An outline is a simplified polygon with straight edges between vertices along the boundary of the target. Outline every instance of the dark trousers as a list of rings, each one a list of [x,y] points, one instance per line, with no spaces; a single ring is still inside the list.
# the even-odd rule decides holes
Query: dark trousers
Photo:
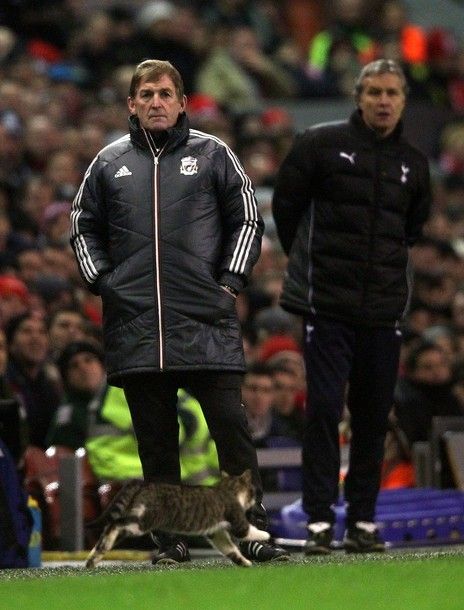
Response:
[[[335,515],[331,506],[337,502],[339,494],[340,451],[338,426],[346,403],[350,414],[351,437],[349,467],[344,486],[344,494],[347,505],[347,528],[357,521],[374,521],[376,501],[379,489],[386,431],[398,369],[401,333],[393,328],[382,327],[374,328],[356,326],[317,316],[311,316],[304,320],[304,350],[307,380],[307,398],[303,453],[303,507],[312,522],[320,521],[335,522]]]
[[[131,375],[123,380],[124,392],[128,403],[138,444],[138,449],[145,480],[178,484],[180,480],[179,445],[179,430],[177,416],[177,392],[179,388],[185,388],[199,401],[211,435],[216,444],[220,469],[231,475],[238,475],[247,469],[251,469],[253,482],[256,488],[256,505],[250,512],[249,519],[256,525],[265,529],[267,524],[266,513],[261,503],[263,492],[255,448],[252,441],[244,408],[241,401],[241,389],[242,375],[238,373],[228,373],[213,371],[197,371],[191,372],[156,373]]]

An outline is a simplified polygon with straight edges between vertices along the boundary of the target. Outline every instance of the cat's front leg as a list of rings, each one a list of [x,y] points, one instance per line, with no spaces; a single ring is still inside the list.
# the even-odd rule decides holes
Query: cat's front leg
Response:
[[[227,530],[219,530],[213,534],[212,534],[207,537],[211,544],[219,550],[224,555],[237,565],[245,567],[250,567],[252,563],[242,555],[239,549],[230,536]]]
[[[88,568],[94,568],[99,561],[100,561],[102,556],[103,556],[103,553],[98,553],[97,550],[97,546],[95,546],[91,551],[86,561],[85,567]]]
[[[242,539],[248,541],[266,541],[270,539],[270,535],[268,532],[258,529],[254,525],[250,524],[248,530],[246,534]]]

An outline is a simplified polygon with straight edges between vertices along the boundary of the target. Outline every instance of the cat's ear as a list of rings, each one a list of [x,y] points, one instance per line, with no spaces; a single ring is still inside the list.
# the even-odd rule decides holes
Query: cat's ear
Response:
[[[252,474],[251,469],[247,469],[242,473],[241,478],[248,483],[250,483],[252,480]]]

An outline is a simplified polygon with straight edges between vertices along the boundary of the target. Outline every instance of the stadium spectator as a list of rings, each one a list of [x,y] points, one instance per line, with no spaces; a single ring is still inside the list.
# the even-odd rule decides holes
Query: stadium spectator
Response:
[[[256,447],[267,447],[267,439],[272,433],[272,425],[273,421],[272,412],[272,406],[274,398],[274,387],[271,369],[266,364],[260,363],[254,363],[249,366],[244,376],[242,384],[242,397],[253,442]]]
[[[386,0],[381,3],[378,28],[374,28],[374,32],[379,55],[396,61],[401,64],[408,80],[410,90],[409,95],[411,99],[423,97],[422,84],[428,73],[427,62],[427,33],[425,29],[417,24],[410,22],[406,3],[402,0]]]
[[[297,387],[297,394],[295,398],[295,402],[300,409],[304,410],[306,398],[306,375],[304,359],[303,355],[300,350],[295,350],[292,348],[278,351],[264,361],[272,368],[277,367],[277,368],[282,367],[292,372],[295,383]]]
[[[23,128],[22,122],[14,110],[8,109],[0,113],[0,180],[4,184],[15,194],[19,192],[23,182],[27,180],[29,175],[29,168],[24,159],[24,151]]]
[[[19,250],[14,258],[16,271],[18,276],[28,287],[32,286],[34,282],[39,276],[43,274],[45,264],[42,251],[37,245],[24,246]]]
[[[0,328],[0,437],[8,448],[18,467],[21,468],[23,455],[28,443],[28,429],[25,412],[9,383],[6,377],[8,362],[8,348],[6,336],[4,331]]]
[[[292,439],[302,443],[304,426],[304,412],[298,401],[300,392],[299,379],[292,369],[281,364],[275,363],[271,367],[274,392],[272,404],[272,417],[273,421],[272,430],[272,435]]]
[[[427,343],[439,347],[447,359],[451,367],[453,368],[458,358],[458,350],[459,346],[454,328],[451,324],[444,324],[440,325],[432,325],[425,329],[420,338]]]
[[[70,55],[74,64],[80,66],[84,72],[84,86],[92,91],[97,91],[108,75],[115,67],[112,49],[113,44],[112,33],[113,22],[110,15],[104,10],[100,9],[88,14],[68,44]]]
[[[261,135],[248,140],[242,140],[238,147],[238,151],[245,170],[250,179],[256,188],[267,186],[272,186],[278,167],[278,159],[276,149],[271,138]]]
[[[440,27],[430,28],[427,34],[427,55],[428,75],[423,85],[428,101],[437,106],[446,107],[451,108],[450,84],[454,75],[456,63],[458,56],[458,41],[456,36],[451,29]]]
[[[61,400],[59,383],[54,370],[49,367],[48,360],[49,339],[45,320],[27,312],[9,320],[5,330],[9,349],[9,360],[6,378],[12,389],[20,398],[26,412],[30,444],[46,449],[46,435],[53,416]]]
[[[21,280],[13,275],[5,274],[0,276],[0,326],[5,329],[10,320],[16,316],[24,314],[28,311],[30,303],[30,295],[26,284]]]
[[[84,123],[78,131],[76,145],[76,151],[79,162],[79,171],[82,177],[86,169],[98,153],[107,143],[105,130],[102,125],[96,124]]]
[[[46,316],[51,316],[57,310],[65,308],[77,307],[77,303],[76,294],[70,281],[54,272],[39,276],[32,285],[31,291],[34,295],[38,295],[41,305]]]
[[[188,99],[187,113],[192,127],[216,136],[226,142],[229,146],[233,147],[236,142],[236,136],[232,120],[211,95],[200,93],[193,93]]]
[[[410,353],[405,362],[404,373],[398,380],[395,391],[394,404],[394,410],[399,426],[406,436],[411,447],[417,441],[428,441],[431,430],[431,424],[433,416],[464,416],[464,411],[453,389],[453,370],[449,359],[440,347],[422,340]]]
[[[52,184],[45,178],[43,174],[38,174],[30,177],[24,184],[16,207],[12,212],[11,216],[13,225],[18,233],[29,246],[37,246],[36,240],[39,236],[41,223],[47,207],[53,203],[54,199],[54,189]]]
[[[62,149],[51,153],[48,157],[44,170],[44,175],[53,187],[55,196],[58,201],[72,201],[76,194],[83,175],[80,169],[79,160],[76,154],[69,150]]]
[[[107,385],[102,349],[94,342],[84,341],[71,341],[64,349],[58,359],[58,363],[65,390],[64,402],[57,409],[47,433],[45,446],[60,445],[76,449],[84,446],[94,475],[100,480],[123,480],[141,476],[142,472],[129,410],[122,389]]]
[[[255,33],[263,50],[267,54],[272,54],[277,48],[286,34],[286,22],[285,7],[269,1],[251,2],[247,0],[220,0],[213,2],[207,2],[201,13],[204,21],[208,27],[224,27],[235,29],[244,26],[251,28]]]
[[[62,143],[62,137],[59,129],[51,117],[44,114],[34,114],[27,119],[25,124],[24,143],[24,158],[28,167],[33,174],[39,176],[45,176],[45,171],[50,156],[58,151]]]
[[[42,221],[41,231],[42,235],[43,243],[52,246],[63,246],[68,245],[70,225],[69,224],[69,217],[71,205],[68,201],[56,201],[46,207]]]
[[[89,340],[89,321],[79,309],[75,308],[57,308],[51,315],[48,321],[48,326],[50,345],[50,355],[56,361],[70,342]]]
[[[184,89],[187,96],[195,91],[195,82],[197,73],[203,58],[203,51],[207,48],[208,38],[204,29],[199,22],[197,11],[187,5],[177,5],[173,2],[166,0],[157,0],[147,2],[142,6],[136,17],[144,46],[138,60],[148,57],[154,57],[168,61],[175,65],[184,76]]]
[[[364,0],[335,0],[332,5],[327,26],[315,35],[310,43],[308,51],[308,70],[311,77],[320,83],[321,90],[332,94],[336,88],[339,95],[350,95],[353,83],[359,71],[363,66],[377,58],[378,51],[375,40],[367,25],[367,16],[371,6]]]
[[[275,61],[265,54],[254,31],[250,27],[240,26],[226,31],[224,36],[213,45],[209,55],[203,62],[197,73],[196,89],[215,98],[218,103],[226,108],[231,112],[238,115],[259,110],[261,100],[268,98],[292,98],[296,92],[296,87],[291,76]]]
[[[445,175],[450,178],[447,184],[451,191],[458,190],[459,184],[458,180],[461,178],[464,170],[464,122],[460,119],[451,121],[445,125],[440,134],[440,152],[438,162],[440,168]]]

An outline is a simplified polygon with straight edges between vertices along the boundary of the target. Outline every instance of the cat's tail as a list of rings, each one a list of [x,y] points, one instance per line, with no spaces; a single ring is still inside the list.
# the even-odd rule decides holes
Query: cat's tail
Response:
[[[125,484],[123,488],[118,492],[110,503],[100,515],[93,521],[86,523],[85,527],[91,529],[99,528],[103,525],[107,525],[113,522],[124,514],[135,496],[140,490],[144,483],[142,480],[134,479]]]

